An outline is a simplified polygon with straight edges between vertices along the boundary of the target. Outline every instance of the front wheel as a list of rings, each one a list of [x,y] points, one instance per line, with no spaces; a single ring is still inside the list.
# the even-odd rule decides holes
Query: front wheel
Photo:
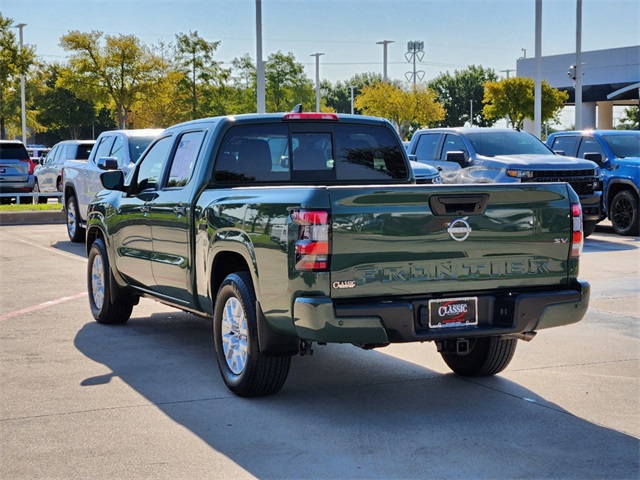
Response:
[[[638,200],[632,192],[628,190],[623,190],[616,194],[611,204],[610,211],[610,218],[615,232],[621,235],[630,236],[635,236],[639,235],[640,226],[638,207]]]
[[[214,320],[213,324],[215,349],[219,368],[224,382],[230,391],[242,397],[253,397],[270,395],[279,391],[283,386],[288,374],[291,360],[291,356],[264,356],[259,347],[257,331],[256,298],[250,275],[246,272],[239,272],[227,276],[219,289],[215,303]]]
[[[92,314],[96,321],[103,324],[121,324],[126,322],[130,318],[134,303],[132,298],[123,294],[119,296],[116,301],[112,301],[110,276],[111,274],[110,267],[105,245],[102,239],[97,239],[92,245],[89,253],[88,262],[87,280],[89,296],[89,302]]]
[[[441,352],[442,358],[452,371],[463,376],[487,376],[494,375],[502,371],[508,366],[514,355],[517,343],[517,340],[512,338],[490,337],[483,337],[469,340],[469,349],[468,353]]]
[[[85,229],[79,225],[80,217],[75,195],[71,195],[67,200],[66,204],[67,224],[67,232],[70,240],[77,243],[82,242],[85,238]]]

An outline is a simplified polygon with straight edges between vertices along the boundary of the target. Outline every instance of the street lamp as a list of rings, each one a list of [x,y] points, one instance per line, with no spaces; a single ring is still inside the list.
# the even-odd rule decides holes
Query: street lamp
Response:
[[[320,112],[320,85],[319,64],[319,57],[325,54],[323,53],[315,53],[310,55],[316,57],[316,108],[315,112]]]
[[[387,45],[390,43],[395,43],[394,41],[386,40],[382,40],[384,41],[376,42],[376,44],[381,45],[383,45],[383,81],[387,83]]]
[[[261,0],[256,0],[256,89],[257,113],[266,113],[265,74],[265,66],[263,61],[262,42],[262,17]]]
[[[26,147],[26,111],[25,88],[25,78],[23,72],[20,77],[21,89],[21,113],[22,135],[22,142]],[[21,23],[14,26],[19,29],[19,52],[21,53],[23,49],[23,29],[27,24]]]

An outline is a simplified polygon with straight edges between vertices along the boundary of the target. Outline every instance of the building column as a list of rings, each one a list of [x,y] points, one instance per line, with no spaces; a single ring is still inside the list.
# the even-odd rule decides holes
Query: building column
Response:
[[[596,129],[596,102],[582,102],[582,129]]]
[[[607,101],[603,102],[597,102],[597,129],[613,129],[613,102]]]

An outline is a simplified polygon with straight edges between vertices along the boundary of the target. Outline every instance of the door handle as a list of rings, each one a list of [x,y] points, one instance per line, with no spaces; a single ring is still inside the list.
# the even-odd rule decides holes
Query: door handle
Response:
[[[185,206],[180,205],[178,206],[174,206],[173,209],[174,213],[175,213],[178,215],[185,215],[187,212],[187,207]]]

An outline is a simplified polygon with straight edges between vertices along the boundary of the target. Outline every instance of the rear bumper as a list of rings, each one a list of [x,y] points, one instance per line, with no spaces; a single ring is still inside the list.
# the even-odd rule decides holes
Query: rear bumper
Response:
[[[598,221],[603,220],[604,216],[602,212],[602,191],[597,191],[592,194],[580,196],[580,201],[583,214],[583,221]]]
[[[475,295],[478,299],[478,326],[430,329],[428,325],[428,298],[388,301],[376,301],[337,305],[328,297],[301,297],[296,299],[294,306],[294,323],[297,335],[302,339],[316,342],[374,344],[431,341],[452,338],[518,334],[575,323],[584,317],[589,304],[590,286],[587,282],[576,281],[570,289],[543,292],[482,294]],[[471,294],[460,295],[466,297]]]
[[[32,191],[34,186],[34,176],[30,174],[27,181],[0,181],[0,193],[27,193]]]

